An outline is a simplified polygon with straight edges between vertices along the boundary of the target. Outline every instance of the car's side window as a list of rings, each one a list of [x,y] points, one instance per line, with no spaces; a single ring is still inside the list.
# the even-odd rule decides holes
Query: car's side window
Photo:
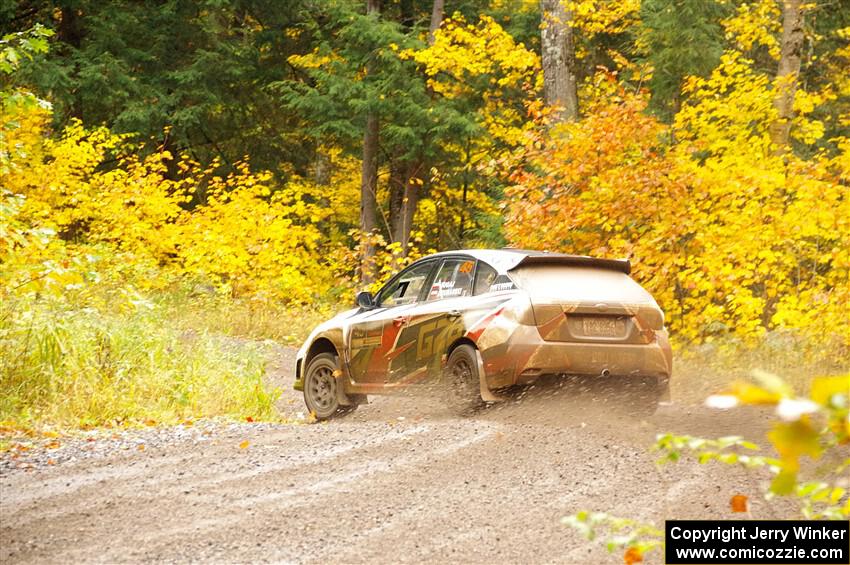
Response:
[[[403,272],[394,280],[381,290],[377,298],[377,304],[382,307],[390,307],[415,303],[434,266],[434,261],[429,261],[421,264],[415,265]]]
[[[427,299],[429,301],[453,297],[469,296],[472,291],[475,261],[473,259],[457,258],[459,259],[448,259],[444,260],[431,286]]]
[[[474,295],[484,294],[491,291],[491,285],[493,285],[497,277],[497,271],[489,265],[479,260],[475,276]]]

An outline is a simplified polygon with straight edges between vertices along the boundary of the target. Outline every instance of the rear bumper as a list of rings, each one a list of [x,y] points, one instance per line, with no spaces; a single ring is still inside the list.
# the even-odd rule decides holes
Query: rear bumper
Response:
[[[490,386],[496,388],[532,382],[543,374],[556,374],[592,376],[606,374],[617,376],[650,376],[658,378],[660,385],[666,387],[672,370],[672,354],[665,332],[659,332],[650,344],[595,343],[579,343],[544,341],[535,327],[523,326],[518,328],[504,346],[482,349],[484,364]]]

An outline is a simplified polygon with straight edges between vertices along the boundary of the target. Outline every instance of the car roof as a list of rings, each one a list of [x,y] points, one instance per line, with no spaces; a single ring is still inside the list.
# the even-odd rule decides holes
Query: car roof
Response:
[[[592,267],[618,271],[628,274],[630,273],[630,262],[625,259],[611,259],[551,252],[510,248],[500,249],[466,249],[440,252],[422,259],[450,256],[466,255],[487,263],[493,267],[500,273],[505,273],[521,265],[534,264],[557,264]]]

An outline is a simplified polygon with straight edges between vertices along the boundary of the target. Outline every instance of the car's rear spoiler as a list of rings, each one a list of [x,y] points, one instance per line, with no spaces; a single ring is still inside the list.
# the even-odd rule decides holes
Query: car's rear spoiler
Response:
[[[630,274],[631,266],[629,261],[625,259],[613,259],[597,258],[585,256],[558,254],[544,254],[526,255],[508,270],[512,270],[526,265],[549,264],[555,264],[596,268],[618,271],[626,274]]]

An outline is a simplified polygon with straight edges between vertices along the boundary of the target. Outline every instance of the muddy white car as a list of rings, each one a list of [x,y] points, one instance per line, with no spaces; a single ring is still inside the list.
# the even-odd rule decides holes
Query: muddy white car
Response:
[[[451,409],[467,414],[482,404],[499,400],[498,391],[533,382],[543,375],[575,376],[609,381],[636,412],[651,413],[668,394],[673,359],[662,312],[652,296],[630,277],[629,261],[510,249],[450,251],[421,258],[392,278],[376,295],[358,293],[356,308],[340,314],[315,328],[297,354],[295,388],[303,391],[307,408],[319,420],[352,410],[370,395],[439,384]]]

